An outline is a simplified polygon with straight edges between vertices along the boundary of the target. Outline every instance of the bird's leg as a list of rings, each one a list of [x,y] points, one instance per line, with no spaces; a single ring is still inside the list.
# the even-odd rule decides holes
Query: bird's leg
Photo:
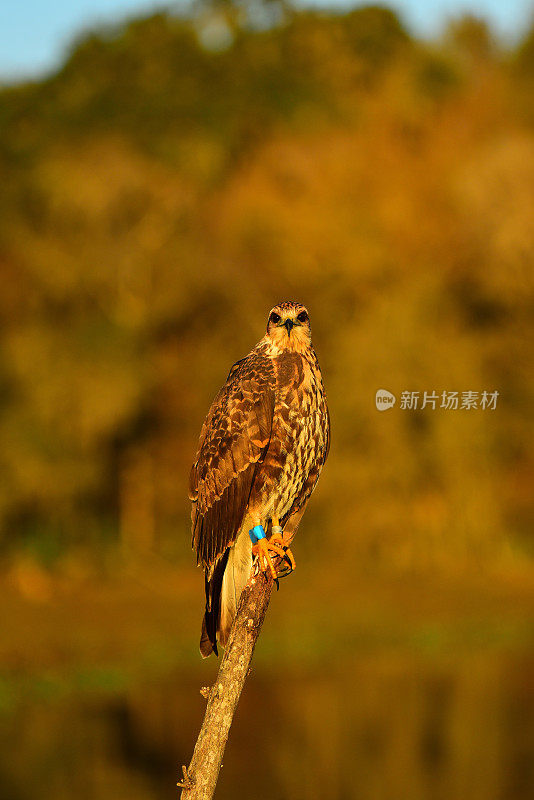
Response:
[[[253,544],[252,551],[253,555],[257,557],[259,568],[263,571],[269,570],[274,580],[277,581],[277,574],[270,551],[282,558],[285,558],[285,554],[284,549],[277,544],[266,538],[262,524],[256,524],[248,533]]]
[[[269,542],[278,545],[284,550],[284,559],[287,564],[287,569],[280,573],[278,573],[278,577],[283,577],[291,573],[296,568],[296,562],[291,550],[286,542],[283,534],[283,530],[279,523],[279,519],[276,517],[272,517],[272,533]]]

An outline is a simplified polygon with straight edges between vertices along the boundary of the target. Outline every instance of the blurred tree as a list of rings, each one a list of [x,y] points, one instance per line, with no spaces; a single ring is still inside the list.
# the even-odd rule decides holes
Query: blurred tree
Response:
[[[332,410],[334,443],[308,536],[331,538],[340,556],[403,564],[481,556],[496,558],[530,549],[534,463],[524,437],[534,388],[527,348],[532,322],[532,171],[534,139],[526,117],[531,32],[519,49],[511,72],[484,24],[469,17],[455,24],[438,47],[415,41],[392,11],[374,5],[344,13],[302,11],[277,3],[200,3],[188,14],[163,13],[86,33],[76,42],[62,69],[45,80],[0,91],[0,339],[1,469],[0,502],[4,549],[32,546],[52,559],[75,545],[100,550],[105,542],[185,556],[188,472],[202,415],[230,363],[243,355],[262,334],[266,311],[283,297],[297,297],[310,306]],[[373,407],[374,394],[387,378],[390,390],[501,390],[499,412],[392,412],[379,418]],[[221,13],[232,35],[218,41],[205,25]],[[338,496],[358,536],[342,536],[345,523],[332,512]]]
[[[516,54],[515,60],[518,72],[526,78],[534,78],[534,24],[532,24],[521,43],[519,45]]]
[[[498,56],[498,50],[494,35],[485,20],[472,14],[465,14],[450,22],[445,32],[445,39],[449,47],[455,51],[459,57],[469,58],[477,62],[482,62],[494,59]]]

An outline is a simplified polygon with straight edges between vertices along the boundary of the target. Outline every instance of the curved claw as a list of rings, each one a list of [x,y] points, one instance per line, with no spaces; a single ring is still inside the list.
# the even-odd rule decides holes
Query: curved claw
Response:
[[[271,536],[269,543],[271,544],[278,545],[283,550],[283,554],[281,556],[288,566],[288,569],[278,573],[278,577],[284,577],[292,572],[296,567],[296,562],[291,550],[285,542],[283,535],[276,533]]]
[[[252,548],[253,555],[257,557],[259,569],[263,571],[269,570],[278,587],[278,578],[284,577],[292,572],[295,566],[295,561],[287,545],[280,545],[272,539],[261,538]],[[278,572],[273,561],[273,556],[278,558],[285,562],[283,570]]]
[[[264,538],[260,539],[253,545],[252,550],[253,555],[257,557],[257,562],[259,569],[265,572],[269,571],[278,588],[278,579],[286,576],[292,573],[296,566],[294,557],[289,547],[286,543],[282,535],[275,533],[268,539]],[[282,569],[277,570],[273,561],[273,557],[280,559],[281,563]]]
[[[293,571],[293,565],[286,553],[284,557],[284,561],[279,567],[277,574],[278,578],[282,578],[290,575]]]

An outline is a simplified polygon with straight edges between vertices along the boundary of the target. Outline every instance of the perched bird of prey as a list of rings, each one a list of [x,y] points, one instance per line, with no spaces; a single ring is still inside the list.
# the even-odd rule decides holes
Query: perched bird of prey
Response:
[[[266,334],[247,356],[233,365],[224,384],[212,404],[201,430],[198,449],[190,476],[190,497],[192,501],[192,535],[198,563],[205,568],[206,608],[202,626],[200,649],[204,658],[217,651],[217,634],[222,645],[226,644],[242,590],[249,579],[254,557],[260,570],[270,570],[273,577],[281,576],[293,570],[295,561],[289,548],[329,451],[329,416],[320,368],[311,341],[311,327],[307,309],[298,302],[283,302],[273,308],[269,314]]]

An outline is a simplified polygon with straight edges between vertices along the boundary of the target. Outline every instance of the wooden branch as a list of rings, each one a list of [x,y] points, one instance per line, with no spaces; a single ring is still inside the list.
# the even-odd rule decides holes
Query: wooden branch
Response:
[[[182,787],[181,800],[211,800],[214,794],[225,748],[234,714],[249,670],[256,642],[259,636],[271,595],[273,584],[272,577],[261,572],[256,576],[251,578],[242,592],[238,609],[216,680],[209,693],[206,712],[189,767],[183,767],[183,780],[177,785]],[[205,688],[200,691],[205,697],[207,693]]]

